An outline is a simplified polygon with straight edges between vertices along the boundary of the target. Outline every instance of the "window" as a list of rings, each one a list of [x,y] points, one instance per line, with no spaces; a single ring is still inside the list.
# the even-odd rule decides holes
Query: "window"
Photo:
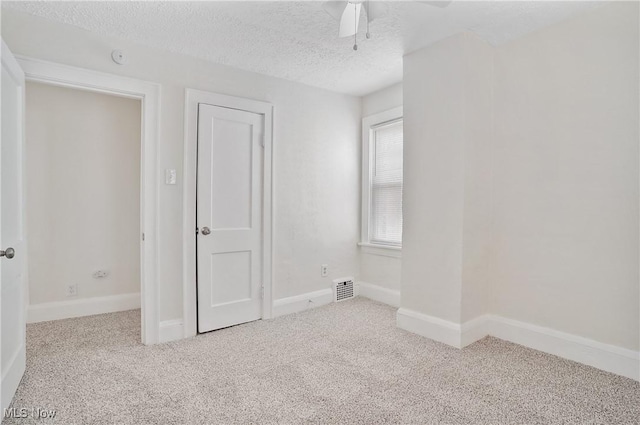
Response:
[[[401,107],[363,119],[363,152],[362,241],[361,245],[393,248],[398,249],[402,243],[402,201],[403,179],[403,125]]]
[[[369,242],[396,245],[401,245],[402,239],[402,212],[403,130],[402,120],[397,120],[390,123],[380,125],[372,129],[372,140],[370,153],[371,157],[370,164],[371,172],[369,222]]]

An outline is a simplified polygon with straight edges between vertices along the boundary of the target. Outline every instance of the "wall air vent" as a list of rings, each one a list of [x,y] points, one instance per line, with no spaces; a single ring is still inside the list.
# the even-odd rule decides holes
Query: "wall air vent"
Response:
[[[343,301],[349,299],[354,298],[354,283],[352,278],[341,278],[333,280],[334,292],[334,301],[336,302]]]

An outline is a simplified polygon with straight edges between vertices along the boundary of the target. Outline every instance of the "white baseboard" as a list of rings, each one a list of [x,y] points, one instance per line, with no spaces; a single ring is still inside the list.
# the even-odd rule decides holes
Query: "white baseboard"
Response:
[[[397,312],[397,327],[408,331],[457,348],[462,348],[461,335],[461,325],[456,323],[403,308],[400,308]]]
[[[531,348],[591,366],[636,380],[640,380],[640,352],[602,343],[597,341],[547,328],[498,316],[491,316],[490,335]]]
[[[357,294],[375,301],[383,303],[397,308],[400,307],[400,291],[388,289],[381,286],[361,281],[357,283]]]
[[[329,304],[333,302],[333,292],[331,288],[321,290],[307,293],[296,296],[275,300],[273,304],[273,317],[300,312],[309,309]]]
[[[27,311],[27,323],[34,323],[71,318],[137,309],[141,306],[140,293],[131,293],[119,295],[78,299],[56,302],[45,303],[29,305]]]
[[[397,327],[460,349],[489,335],[547,353],[578,362],[633,379],[640,380],[640,352],[635,351],[603,343],[552,329],[493,315],[483,315],[462,324],[452,322],[406,309],[400,308],[397,313]]]
[[[463,348],[485,337],[489,334],[490,316],[486,315],[481,316],[462,324],[452,322],[435,317],[416,312],[408,309],[400,308],[397,313],[397,326],[402,329],[458,348]]]
[[[184,338],[184,328],[182,319],[174,319],[160,322],[159,331],[159,342],[161,343],[173,341],[178,340]]]
[[[482,315],[463,323],[461,326],[461,334],[460,338],[461,342],[461,348],[463,348],[490,335],[491,323],[492,315]]]

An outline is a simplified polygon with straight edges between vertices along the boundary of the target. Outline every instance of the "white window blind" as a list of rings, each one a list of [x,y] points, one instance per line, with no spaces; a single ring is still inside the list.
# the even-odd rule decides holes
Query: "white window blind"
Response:
[[[372,128],[371,157],[371,187],[369,229],[369,236],[370,242],[392,245],[402,245],[402,200],[403,178],[403,125],[401,119]]]

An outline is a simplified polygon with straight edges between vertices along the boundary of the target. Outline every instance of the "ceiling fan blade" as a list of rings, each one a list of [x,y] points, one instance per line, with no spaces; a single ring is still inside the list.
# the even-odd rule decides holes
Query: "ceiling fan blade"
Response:
[[[419,3],[420,3],[441,8],[445,8],[451,4],[453,0],[435,0],[425,1],[415,0]]]
[[[367,1],[363,3],[369,22],[370,22],[380,17],[386,16],[388,13],[388,3],[381,1]]]
[[[342,14],[340,21],[339,33],[339,37],[345,37],[352,36],[357,33],[360,17],[361,7],[361,3],[351,4],[353,3],[348,3]]]
[[[324,10],[326,12],[336,20],[339,22],[345,9],[348,4],[348,1],[325,1],[322,3],[322,7]]]

